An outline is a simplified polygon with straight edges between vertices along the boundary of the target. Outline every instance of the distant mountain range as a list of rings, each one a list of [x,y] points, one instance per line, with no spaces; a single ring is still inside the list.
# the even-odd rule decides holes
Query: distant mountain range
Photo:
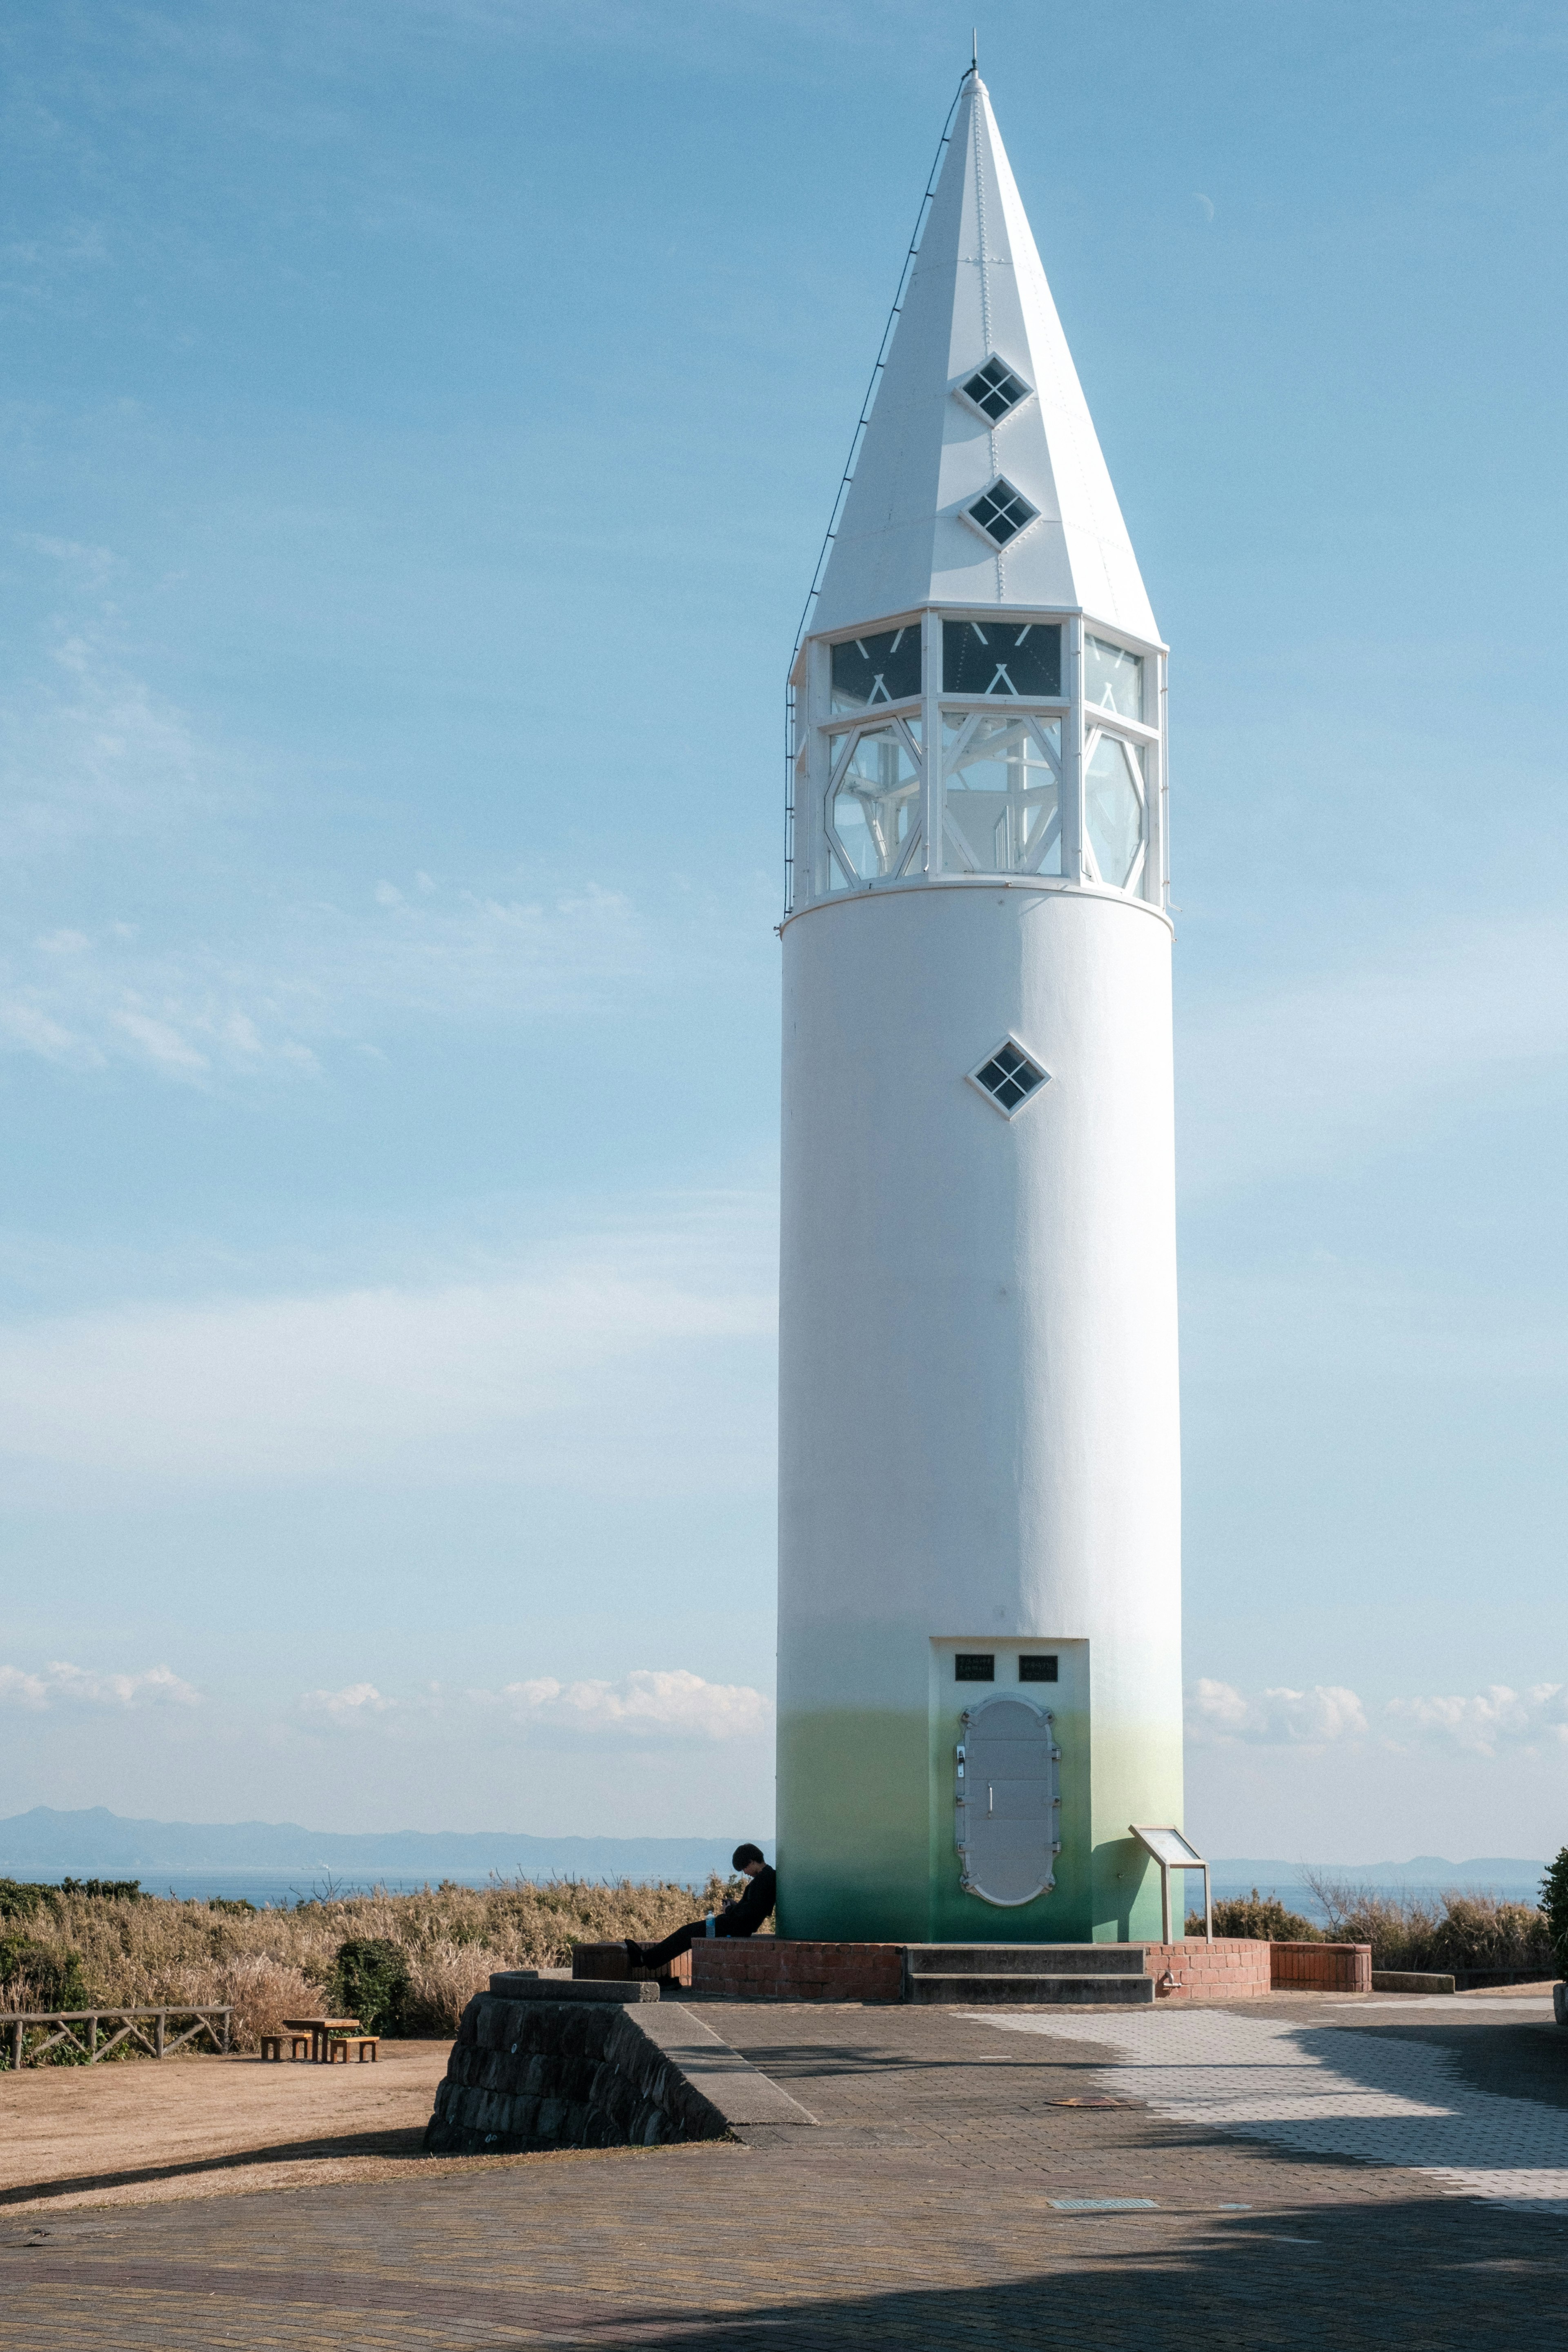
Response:
[[[102,1806],[72,1811],[41,1807],[0,1821],[0,1874],[52,1880],[64,1875],[139,1877],[153,1886],[160,1875],[235,1872],[298,1873],[307,1884],[326,1875],[356,1881],[499,1877],[656,1878],[699,1884],[714,1869],[728,1871],[731,1845],[726,1841],[697,1838],[544,1837],[511,1831],[472,1832],[350,1832],[312,1830],[292,1822],[188,1823],[120,1817]],[[1265,1891],[1303,1885],[1305,1871],[1391,1890],[1405,1887],[1534,1890],[1544,1866],[1539,1860],[1488,1856],[1457,1863],[1424,1854],[1404,1862],[1307,1864],[1281,1860],[1209,1857],[1215,1886],[1258,1885]]]
[[[1534,1890],[1546,1868],[1542,1861],[1512,1857],[1484,1857],[1456,1863],[1438,1856],[1421,1855],[1404,1862],[1383,1861],[1370,1864],[1306,1863],[1274,1860],[1210,1858],[1211,1876],[1230,1885],[1244,1881],[1263,1890],[1305,1885],[1308,1870],[1325,1878],[1391,1891],[1417,1888],[1507,1892],[1527,1885]]]
[[[298,1873],[307,1884],[322,1878],[438,1880],[445,1876],[633,1878],[701,1883],[713,1869],[728,1872],[734,1842],[696,1838],[542,1837],[516,1832],[354,1833],[312,1830],[292,1822],[189,1823],[121,1817],[101,1807],[69,1811],[40,1807],[0,1821],[0,1874],[37,1879],[74,1876],[139,1877],[153,1887],[161,1874],[244,1872]]]

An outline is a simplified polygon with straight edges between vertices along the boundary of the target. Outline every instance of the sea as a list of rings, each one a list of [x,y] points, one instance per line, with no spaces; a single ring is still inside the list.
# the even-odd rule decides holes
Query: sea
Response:
[[[143,1895],[206,1902],[216,1899],[246,1900],[258,1907],[292,1908],[304,1902],[384,1892],[390,1894],[417,1893],[439,1883],[482,1889],[497,1883],[490,1874],[444,1873],[439,1881],[426,1876],[360,1875],[258,1869],[141,1874],[140,1882]],[[667,1883],[665,1874],[618,1874],[611,1885],[629,1876],[636,1883]],[[703,1882],[689,1881],[695,1893]]]
[[[188,1900],[244,1899],[259,1907],[292,1908],[300,1903],[383,1891],[392,1894],[418,1893],[436,1882],[422,1876],[336,1874],[323,1871],[253,1869],[142,1874],[142,1892]],[[1285,1874],[1239,1874],[1222,1864],[1211,1867],[1213,1901],[1249,1896],[1256,1885],[1262,1895],[1277,1895],[1286,1906],[1317,1924],[1325,1924],[1328,1915],[1309,1885]],[[1426,1883],[1399,1878],[1384,1881],[1335,1871],[1336,1885],[1350,1884],[1392,1896],[1438,1901],[1457,1885],[1455,1877]],[[1506,1900],[1534,1906],[1540,1897],[1540,1868],[1527,1877],[1516,1872],[1488,1880],[1484,1891]],[[444,1883],[482,1889],[495,1883],[490,1874],[443,1873]],[[1201,1906],[1201,1877],[1193,1872],[1186,1889],[1188,1911]],[[664,1878],[664,1873],[626,1874],[646,1883]],[[1468,1880],[1464,1891],[1483,1891]],[[689,1882],[697,1892],[702,1882],[695,1878]]]

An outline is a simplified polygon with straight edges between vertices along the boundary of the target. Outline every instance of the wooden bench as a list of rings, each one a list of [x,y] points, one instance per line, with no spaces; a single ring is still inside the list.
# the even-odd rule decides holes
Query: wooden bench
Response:
[[[356,2017],[284,2018],[280,2022],[291,2040],[293,2058],[298,2059],[302,2053],[314,2062],[331,2061],[332,2037],[337,2034],[357,2035],[361,2022]]]
[[[332,2037],[326,2044],[327,2063],[333,2063],[341,2056],[343,2063],[349,2062],[351,2049],[356,2052],[360,2062],[376,2063],[379,2036],[367,2034],[351,2034]]]
[[[291,2060],[298,2062],[302,2058],[309,2059],[313,2055],[315,2037],[311,2032],[289,2028],[280,2034],[263,2034],[258,2037],[262,2062],[282,2063],[282,2044],[287,2041],[289,2044]]]

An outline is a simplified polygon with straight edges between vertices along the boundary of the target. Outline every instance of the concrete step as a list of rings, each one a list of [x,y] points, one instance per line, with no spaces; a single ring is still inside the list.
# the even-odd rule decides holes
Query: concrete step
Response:
[[[1142,2006],[1154,2004],[1155,1982],[1146,1975],[1079,1974],[1060,1972],[1049,1974],[919,1974],[909,1979],[906,1999],[917,2005],[1058,2005]]]
[[[931,1975],[1031,1975],[1067,1974],[1081,1976],[1142,1977],[1145,1966],[1143,1945],[1088,1944],[1084,1945],[911,1945],[906,1948],[908,1974],[912,1979]]]

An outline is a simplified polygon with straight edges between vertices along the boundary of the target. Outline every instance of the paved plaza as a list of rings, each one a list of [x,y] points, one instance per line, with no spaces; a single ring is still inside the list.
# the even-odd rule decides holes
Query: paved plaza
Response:
[[[818,2118],[816,2128],[759,2127],[742,2144],[412,2166],[374,2181],[91,2210],[0,2210],[0,2348],[167,2347],[723,2347],[725,2352],[815,2352],[815,2347],[1140,2346],[1521,2347],[1561,2341],[1568,2299],[1568,2039],[1540,2000],[1376,2003],[1293,1997],[1224,2008],[1081,2016],[762,2005],[702,2012]]]

